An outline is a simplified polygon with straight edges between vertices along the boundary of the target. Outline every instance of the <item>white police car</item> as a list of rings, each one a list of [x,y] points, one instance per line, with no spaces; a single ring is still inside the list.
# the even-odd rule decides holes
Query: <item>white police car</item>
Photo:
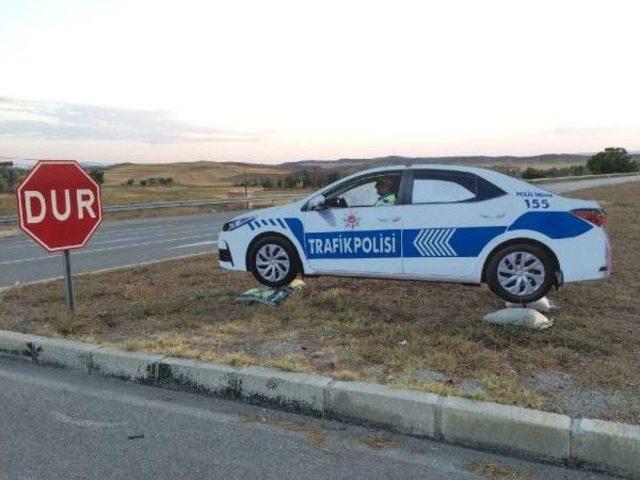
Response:
[[[455,166],[414,165],[405,167],[385,167],[360,172],[340,180],[297,202],[247,213],[225,224],[218,243],[220,265],[226,269],[249,270],[263,284],[273,287],[287,285],[298,275],[332,275],[487,284],[494,293],[510,303],[529,303],[542,297],[554,286],[559,287],[562,283],[600,279],[611,275],[611,249],[604,225],[604,212],[596,202],[566,198],[539,187],[490,170]]]

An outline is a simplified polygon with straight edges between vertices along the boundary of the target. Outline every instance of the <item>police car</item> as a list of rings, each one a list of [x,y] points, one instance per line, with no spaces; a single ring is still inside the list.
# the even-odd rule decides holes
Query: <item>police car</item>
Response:
[[[603,279],[611,273],[611,248],[604,226],[605,213],[596,202],[563,197],[539,187],[487,169],[437,165],[413,165],[370,169],[342,179],[297,202],[243,214],[224,224],[218,243],[220,265],[226,269],[251,271],[258,281],[270,287],[280,287],[288,284],[299,274],[311,276],[328,275],[452,282],[471,284],[486,283],[493,292],[510,303],[530,303],[544,296],[553,287],[559,288],[562,283]]]

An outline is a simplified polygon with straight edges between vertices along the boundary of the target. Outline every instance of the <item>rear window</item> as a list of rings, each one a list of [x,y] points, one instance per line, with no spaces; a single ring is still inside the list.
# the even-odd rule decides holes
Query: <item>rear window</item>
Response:
[[[470,200],[475,198],[475,193],[458,183],[448,180],[444,180],[425,178],[419,178],[414,180],[412,196],[412,203],[441,203],[460,202]]]
[[[412,204],[437,203],[455,203],[479,201],[497,197],[506,194],[503,190],[481,177],[472,173],[441,170],[415,170],[413,174],[413,181],[411,187],[410,198]]]

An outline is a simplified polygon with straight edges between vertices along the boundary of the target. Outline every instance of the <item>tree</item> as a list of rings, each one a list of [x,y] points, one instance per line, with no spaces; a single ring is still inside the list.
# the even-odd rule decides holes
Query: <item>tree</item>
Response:
[[[631,157],[624,148],[614,147],[609,147],[604,150],[592,156],[587,163],[587,166],[593,174],[597,174],[620,173],[631,172],[639,170],[640,166],[639,162]]]
[[[294,176],[286,176],[284,179],[284,187],[288,189],[298,188],[298,181],[296,177]]]
[[[104,171],[100,170],[92,170],[89,174],[92,179],[101,186],[104,182]]]
[[[526,168],[522,173],[522,178],[525,179],[529,179],[527,180],[533,179],[542,178],[546,176],[544,171],[542,170],[531,167]]]
[[[302,186],[304,187],[308,187],[312,186],[312,180],[311,175],[309,171],[305,169],[303,169],[302,174]]]
[[[19,182],[22,175],[21,171],[17,169],[11,167],[7,168],[3,166],[0,166],[0,193],[14,192],[16,187]]]

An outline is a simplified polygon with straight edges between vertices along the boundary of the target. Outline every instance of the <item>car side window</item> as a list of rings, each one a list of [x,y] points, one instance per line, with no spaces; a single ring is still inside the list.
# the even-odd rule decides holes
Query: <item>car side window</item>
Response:
[[[423,178],[415,178],[413,187],[412,203],[446,203],[467,201],[475,198],[475,193],[471,191],[464,186],[454,182],[446,180]]]
[[[506,195],[505,191],[486,179],[474,173],[461,171],[428,169],[416,169],[412,172],[413,180],[409,186],[407,194],[413,204],[436,203],[454,203],[483,201]]]
[[[398,203],[401,173],[386,173],[382,173],[359,178],[345,184],[337,186],[335,189],[325,195],[325,205],[335,208],[382,206],[394,205]]]

